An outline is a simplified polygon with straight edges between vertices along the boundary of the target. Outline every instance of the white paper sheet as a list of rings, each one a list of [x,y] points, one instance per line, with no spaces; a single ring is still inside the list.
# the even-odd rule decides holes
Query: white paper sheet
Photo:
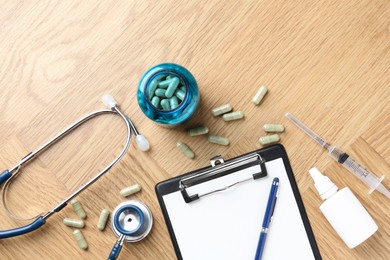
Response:
[[[187,204],[179,191],[162,196],[182,255],[184,260],[228,259],[237,260],[254,259],[262,223],[269,194],[273,178],[277,176],[280,180],[279,195],[268,234],[263,255],[263,259],[267,260],[298,259],[302,260],[315,259],[313,254],[285,168],[282,158],[280,158],[266,163],[268,176],[257,180],[250,181],[240,184],[222,192],[218,192]],[[189,194],[199,193],[231,184],[235,181],[244,179],[254,173],[256,169],[252,167],[191,187],[187,189]]]

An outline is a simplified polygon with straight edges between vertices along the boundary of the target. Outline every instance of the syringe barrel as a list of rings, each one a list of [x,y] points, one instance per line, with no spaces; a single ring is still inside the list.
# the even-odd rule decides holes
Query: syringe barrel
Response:
[[[371,189],[375,189],[380,183],[381,179],[378,178],[372,173],[367,170],[362,166],[350,157],[349,155],[338,148],[334,146],[330,146],[328,149],[329,154],[332,158],[340,163],[353,174],[357,177],[362,181],[368,185]]]
[[[335,160],[340,163],[343,163],[339,160],[341,160],[346,153],[345,153],[341,150],[335,146],[328,146],[328,150],[329,156],[333,158]]]
[[[380,184],[381,180],[381,179],[378,178],[372,173],[367,170],[351,158],[346,154],[347,158],[347,159],[341,164],[352,173],[359,178],[365,183],[372,189],[376,189],[376,187]]]

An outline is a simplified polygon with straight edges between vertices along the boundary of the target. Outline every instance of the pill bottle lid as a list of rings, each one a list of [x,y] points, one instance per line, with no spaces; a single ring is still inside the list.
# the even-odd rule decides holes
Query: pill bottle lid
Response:
[[[323,200],[327,199],[338,191],[338,187],[326,176],[325,176],[316,168],[314,167],[309,170],[309,172],[314,181],[314,184],[319,194]]]

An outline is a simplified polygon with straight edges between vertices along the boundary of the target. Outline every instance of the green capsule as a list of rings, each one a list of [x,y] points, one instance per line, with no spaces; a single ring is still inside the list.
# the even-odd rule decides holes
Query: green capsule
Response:
[[[169,76],[166,76],[167,81],[168,80],[173,78],[173,76],[171,75],[167,75]]]
[[[157,88],[155,92],[155,95],[159,97],[165,97],[166,90],[165,89]]]
[[[182,101],[184,100],[186,94],[187,93],[183,91],[179,89],[180,90],[176,90],[175,92],[175,96]]]
[[[187,90],[185,86],[180,86],[182,87],[178,88],[184,92],[188,91]]]
[[[209,142],[217,144],[226,146],[229,145],[229,140],[227,138],[223,137],[210,135],[209,137],[208,135],[208,140]]]
[[[75,199],[74,198],[71,202],[73,208],[75,212],[80,218],[84,219],[86,218],[86,214],[81,204]]]
[[[141,186],[138,184],[134,184],[136,185],[133,185],[129,187],[123,188],[120,192],[121,196],[126,197],[135,193],[139,192],[141,190]]]
[[[267,132],[283,132],[285,128],[284,127],[282,124],[265,124],[263,127],[264,131]]]
[[[230,104],[226,104],[221,106],[220,106],[213,109],[212,108],[211,114],[215,117],[226,113],[231,111],[233,109],[231,105]]]
[[[259,138],[259,142],[261,145],[265,145],[273,143],[279,142],[280,138],[278,134],[272,134],[274,135],[270,135],[264,136]]]
[[[166,91],[165,95],[167,98],[171,98],[175,93],[176,90],[179,85],[180,81],[177,77],[176,77],[172,79],[171,78],[170,83]]]
[[[157,83],[158,83],[164,80],[165,80],[166,76],[167,75],[160,75],[156,77],[153,79],[157,81]]]
[[[65,218],[63,221],[64,224],[69,227],[80,228],[84,228],[85,224],[83,220],[77,219]]]
[[[158,106],[160,102],[160,98],[158,96],[154,96],[151,101],[151,103],[154,107],[158,108]]]
[[[255,105],[259,105],[261,101],[267,92],[268,91],[266,87],[262,86],[260,88],[253,98],[252,101]]]
[[[240,111],[238,111],[229,113],[223,115],[222,117],[224,121],[229,121],[241,119],[244,117],[244,113]]]
[[[151,100],[153,98],[155,91],[157,88],[158,84],[157,80],[153,80],[150,84],[149,86],[148,93],[149,100]]]
[[[193,159],[195,156],[194,152],[185,144],[182,142],[177,142],[177,146],[188,158]]]
[[[161,107],[162,105],[163,110],[164,110],[166,111],[171,109],[170,107],[170,103],[168,99],[162,99],[160,103]]]
[[[171,97],[169,100],[171,109],[176,109],[174,108],[178,107],[178,98],[175,96]]]
[[[105,227],[110,213],[107,209],[103,209],[101,212],[97,226],[98,229],[102,231],[103,231]]]
[[[162,88],[166,89],[170,84],[172,80],[173,79],[166,79],[166,80],[159,82],[158,85],[161,89]]]
[[[86,250],[88,247],[88,245],[83,235],[80,230],[77,229],[73,231],[74,238],[75,238],[77,242],[79,247],[82,249]]]
[[[191,136],[195,136],[207,134],[209,131],[209,129],[208,128],[204,126],[199,126],[201,127],[192,128],[188,130],[188,134]]]

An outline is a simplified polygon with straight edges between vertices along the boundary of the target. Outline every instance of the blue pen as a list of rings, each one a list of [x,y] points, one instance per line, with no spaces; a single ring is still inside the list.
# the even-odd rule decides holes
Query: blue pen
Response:
[[[272,184],[265,213],[264,217],[261,231],[260,235],[256,252],[255,260],[260,260],[262,257],[263,252],[269,226],[272,220],[272,218],[274,211],[278,194],[279,180],[278,178],[274,178],[272,182]]]

